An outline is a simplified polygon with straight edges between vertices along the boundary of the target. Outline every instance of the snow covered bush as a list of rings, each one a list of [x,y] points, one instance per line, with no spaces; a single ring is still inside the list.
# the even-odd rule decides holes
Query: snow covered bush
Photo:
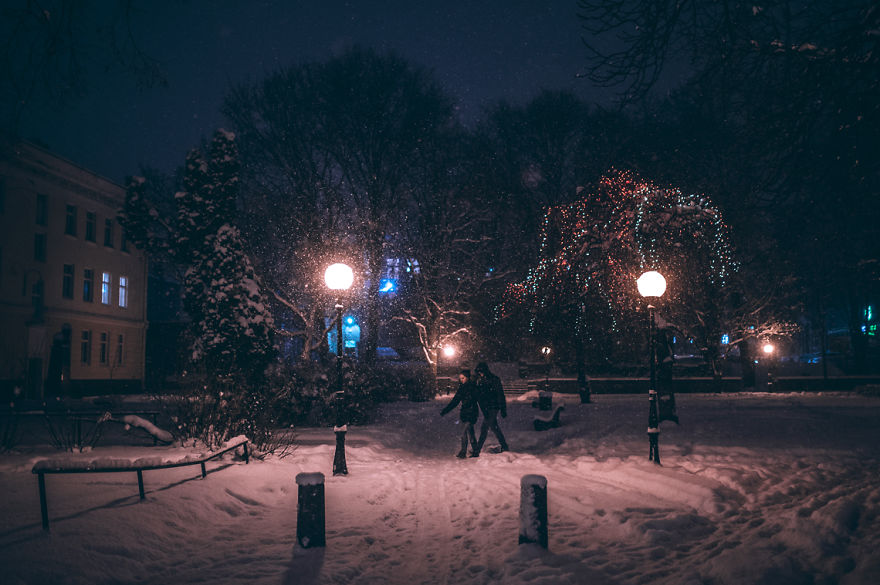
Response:
[[[202,444],[211,449],[217,447],[230,438],[240,435],[247,435],[256,454],[265,453],[285,454],[292,445],[292,434],[281,431],[282,424],[279,418],[281,397],[276,389],[267,384],[253,385],[243,375],[231,375],[225,377],[205,376],[179,394],[164,399],[165,405],[174,424],[172,431],[176,440],[182,444]]]

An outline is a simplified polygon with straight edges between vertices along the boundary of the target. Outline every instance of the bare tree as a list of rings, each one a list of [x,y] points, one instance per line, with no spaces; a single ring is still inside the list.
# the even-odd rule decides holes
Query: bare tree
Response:
[[[133,76],[138,85],[144,87],[168,84],[159,63],[141,48],[134,31],[137,18],[136,0],[114,0],[110,2],[90,3],[77,0],[19,0],[4,3],[0,13],[0,127],[11,133],[16,133],[24,112],[38,104],[66,105],[88,91],[89,77],[97,70]]]
[[[269,230],[263,243],[275,249],[267,254],[275,264],[276,283],[285,277],[300,289],[288,307],[306,307],[315,293],[315,277],[328,260],[340,254],[356,266],[363,266],[367,315],[363,357],[368,362],[375,358],[380,322],[378,285],[385,265],[385,245],[392,227],[398,225],[412,192],[412,181],[422,150],[432,143],[432,136],[448,130],[453,123],[451,102],[426,73],[398,57],[355,48],[329,61],[295,66],[274,74],[259,84],[236,88],[226,99],[224,110],[241,137],[249,180],[256,187],[250,191],[264,199],[252,207],[259,224]],[[291,295],[287,289],[276,287],[280,294]]]

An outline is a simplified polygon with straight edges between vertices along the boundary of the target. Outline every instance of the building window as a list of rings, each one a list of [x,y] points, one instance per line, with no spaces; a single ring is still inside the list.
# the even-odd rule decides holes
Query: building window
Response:
[[[65,264],[63,268],[62,297],[66,299],[73,299],[74,283],[74,265],[70,264]]]
[[[86,219],[85,238],[87,241],[96,242],[96,212],[86,212]]]
[[[107,272],[103,272],[102,275],[101,296],[101,300],[102,304],[110,304],[111,292],[111,275]]]
[[[108,352],[109,348],[109,332],[100,332],[99,355],[99,363],[105,366],[108,362],[109,356]]]
[[[46,261],[47,247],[47,238],[46,234],[37,233],[34,237],[34,261],[44,262]]]
[[[89,303],[93,302],[93,286],[94,274],[92,269],[84,269],[83,276],[83,301]]]
[[[73,236],[77,236],[77,207],[72,205],[66,205],[65,234]]]
[[[124,335],[119,333],[117,341],[117,348],[116,361],[117,365],[122,365],[124,361]]]
[[[91,356],[91,331],[87,330],[83,330],[81,334],[81,363],[86,365],[90,364]]]
[[[31,296],[32,306],[35,312],[40,312],[42,308],[43,304],[44,283],[42,279],[39,279],[32,285],[31,290]]]
[[[121,245],[120,249],[124,252],[128,252],[129,251],[127,234],[125,229],[122,230],[121,241]]]
[[[114,246],[113,237],[113,219],[106,219],[105,222],[104,241],[104,245],[111,248]]]
[[[128,286],[128,279],[124,276],[120,276],[119,279],[119,299],[118,297],[119,306],[125,308],[128,306],[128,296],[127,292]]]
[[[36,214],[35,221],[37,225],[43,226],[47,226],[48,220],[48,196],[44,194],[37,194],[36,203]]]

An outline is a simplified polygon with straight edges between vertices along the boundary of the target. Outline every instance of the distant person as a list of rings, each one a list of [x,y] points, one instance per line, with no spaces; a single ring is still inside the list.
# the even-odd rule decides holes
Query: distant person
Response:
[[[440,413],[442,417],[461,403],[460,420],[464,425],[461,440],[461,449],[455,457],[462,458],[467,457],[467,447],[469,441],[471,446],[471,453],[473,457],[478,456],[477,439],[476,441],[474,426],[478,417],[478,406],[476,388],[471,378],[470,370],[464,369],[459,374],[459,386],[452,400]]]
[[[479,438],[474,456],[478,456],[485,442],[489,428],[493,431],[499,443],[501,452],[508,451],[508,445],[498,423],[497,418],[499,412],[504,419],[507,415],[506,400],[500,378],[491,372],[485,362],[479,362],[475,368],[475,382],[477,390],[477,399],[484,418],[482,424]]]

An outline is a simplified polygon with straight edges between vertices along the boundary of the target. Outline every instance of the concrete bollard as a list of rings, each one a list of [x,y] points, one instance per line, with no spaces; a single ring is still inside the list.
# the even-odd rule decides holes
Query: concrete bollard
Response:
[[[530,543],[538,544],[546,549],[548,545],[548,516],[547,493],[547,481],[544,476],[536,475],[524,475],[521,480],[520,530],[519,539],[519,544]]]
[[[296,482],[298,486],[297,541],[302,548],[321,547],[325,545],[324,475],[318,471],[313,473],[301,473],[296,476]]]
[[[539,410],[548,411],[552,409],[552,392],[548,391],[540,391],[539,394],[538,404]]]

